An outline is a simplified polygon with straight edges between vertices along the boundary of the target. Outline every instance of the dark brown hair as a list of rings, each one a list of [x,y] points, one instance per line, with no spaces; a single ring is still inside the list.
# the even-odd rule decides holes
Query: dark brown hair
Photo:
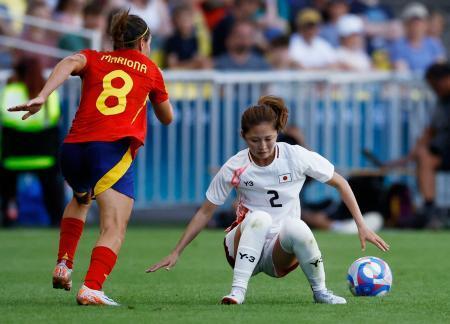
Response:
[[[28,95],[30,99],[36,97],[45,84],[45,80],[43,76],[43,70],[41,62],[37,57],[23,57],[14,65],[14,75],[9,82],[23,82],[28,90]]]
[[[138,41],[142,38],[147,42],[150,36],[150,31],[147,25],[143,19],[136,15],[129,14],[129,11],[120,11],[112,17],[110,30],[110,34],[112,38],[113,42],[113,46],[115,50],[123,48],[135,48]]]
[[[242,134],[245,135],[251,128],[260,124],[264,122],[272,123],[273,127],[278,132],[282,131],[286,125],[288,117],[288,110],[285,104],[283,99],[277,96],[267,95],[259,98],[257,105],[249,107],[243,114],[241,120],[241,126]]]
[[[93,1],[86,5],[83,9],[83,15],[84,17],[89,16],[99,17],[105,14],[105,8],[104,10],[105,5],[105,1],[103,0],[93,0]]]

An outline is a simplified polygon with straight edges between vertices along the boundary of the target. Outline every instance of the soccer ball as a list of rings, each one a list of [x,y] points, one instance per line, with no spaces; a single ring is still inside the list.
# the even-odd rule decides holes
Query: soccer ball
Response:
[[[390,291],[392,284],[392,273],[387,263],[379,258],[371,256],[367,256],[358,259],[352,263],[348,271],[347,279],[351,293],[356,296],[384,296]]]

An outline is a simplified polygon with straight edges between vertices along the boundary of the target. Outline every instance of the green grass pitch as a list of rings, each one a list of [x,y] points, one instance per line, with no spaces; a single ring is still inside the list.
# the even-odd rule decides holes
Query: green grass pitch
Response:
[[[316,236],[324,258],[328,287],[348,300],[348,305],[313,305],[310,289],[301,271],[297,270],[283,279],[274,279],[261,274],[253,278],[250,282],[246,303],[240,306],[223,306],[218,303],[222,296],[229,291],[232,273],[225,260],[222,246],[223,232],[219,230],[209,230],[204,232],[188,247],[175,268],[168,272],[164,270],[153,274],[143,273],[146,268],[167,254],[177,241],[181,232],[181,228],[130,227],[115,269],[104,287],[107,294],[121,303],[123,307],[113,308],[80,307],[76,305],[75,296],[88,266],[90,251],[95,241],[98,229],[88,228],[83,235],[75,261],[74,289],[69,292],[51,289],[51,276],[57,248],[58,234],[56,230],[23,229],[0,232],[0,323],[48,322],[65,323],[310,323],[450,323],[450,232],[433,233],[429,232],[383,232],[382,236],[391,244],[390,253],[383,253],[370,246],[366,252],[360,252],[358,237],[317,232]],[[357,298],[352,296],[347,288],[345,279],[348,266],[357,258],[364,255],[373,255],[381,257],[389,263],[393,272],[394,281],[392,293],[383,298]]]

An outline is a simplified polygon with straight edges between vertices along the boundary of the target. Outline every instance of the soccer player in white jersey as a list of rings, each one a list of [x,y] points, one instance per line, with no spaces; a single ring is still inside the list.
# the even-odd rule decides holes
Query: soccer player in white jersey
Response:
[[[299,193],[307,175],[337,188],[344,202],[349,209],[357,225],[363,251],[368,240],[383,251],[389,251],[389,245],[366,226],[353,193],[347,181],[334,171],[333,165],[323,157],[300,146],[276,142],[277,135],[285,126],[289,114],[282,99],[274,96],[265,96],[260,98],[257,105],[249,108],[243,113],[241,121],[241,134],[247,144],[248,148],[236,154],[227,161],[213,179],[206,194],[206,200],[190,222],[182,237],[170,255],[148,269],[147,272],[154,272],[161,268],[169,269],[173,267],[184,249],[208,223],[217,207],[223,204],[233,188],[237,190],[239,197],[236,220],[230,227],[224,241],[226,258],[234,270],[231,292],[222,299],[222,304],[243,304],[250,277],[261,272],[276,278],[283,277],[300,265],[311,286],[315,303],[346,304],[346,299],[335,295],[326,288],[323,262],[319,248],[313,234],[307,225],[300,219],[301,215]]]

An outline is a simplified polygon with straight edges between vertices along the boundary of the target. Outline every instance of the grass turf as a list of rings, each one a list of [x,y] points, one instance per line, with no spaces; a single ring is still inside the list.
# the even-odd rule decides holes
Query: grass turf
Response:
[[[153,274],[145,274],[144,270],[169,252],[178,239],[182,229],[176,228],[135,228],[131,227],[115,268],[104,287],[107,294],[121,303],[123,307],[115,308],[82,307],[76,305],[75,294],[87,269],[90,252],[97,235],[97,229],[87,229],[83,235],[75,261],[74,288],[71,292],[51,289],[51,274],[57,248],[58,234],[56,230],[23,229],[0,232],[0,323],[47,322],[72,323],[88,322],[187,323],[339,323],[360,322],[383,323],[450,323],[450,232],[435,233],[425,232],[384,232],[383,236],[391,245],[391,252],[384,254],[371,246],[364,252],[360,252],[357,236],[346,236],[329,233],[315,233],[324,256],[328,287],[338,294],[347,298],[348,305],[313,305],[310,289],[301,271],[297,270],[282,279],[274,279],[261,274],[251,279],[246,304],[239,306],[223,306],[218,304],[221,297],[229,291],[232,273],[224,257],[222,245],[223,232],[209,230],[204,232],[188,247],[175,268],[168,272],[164,270]],[[346,271],[351,262],[363,255],[380,256],[390,264],[394,279],[393,291],[385,298],[357,298],[352,296],[346,286]]]

